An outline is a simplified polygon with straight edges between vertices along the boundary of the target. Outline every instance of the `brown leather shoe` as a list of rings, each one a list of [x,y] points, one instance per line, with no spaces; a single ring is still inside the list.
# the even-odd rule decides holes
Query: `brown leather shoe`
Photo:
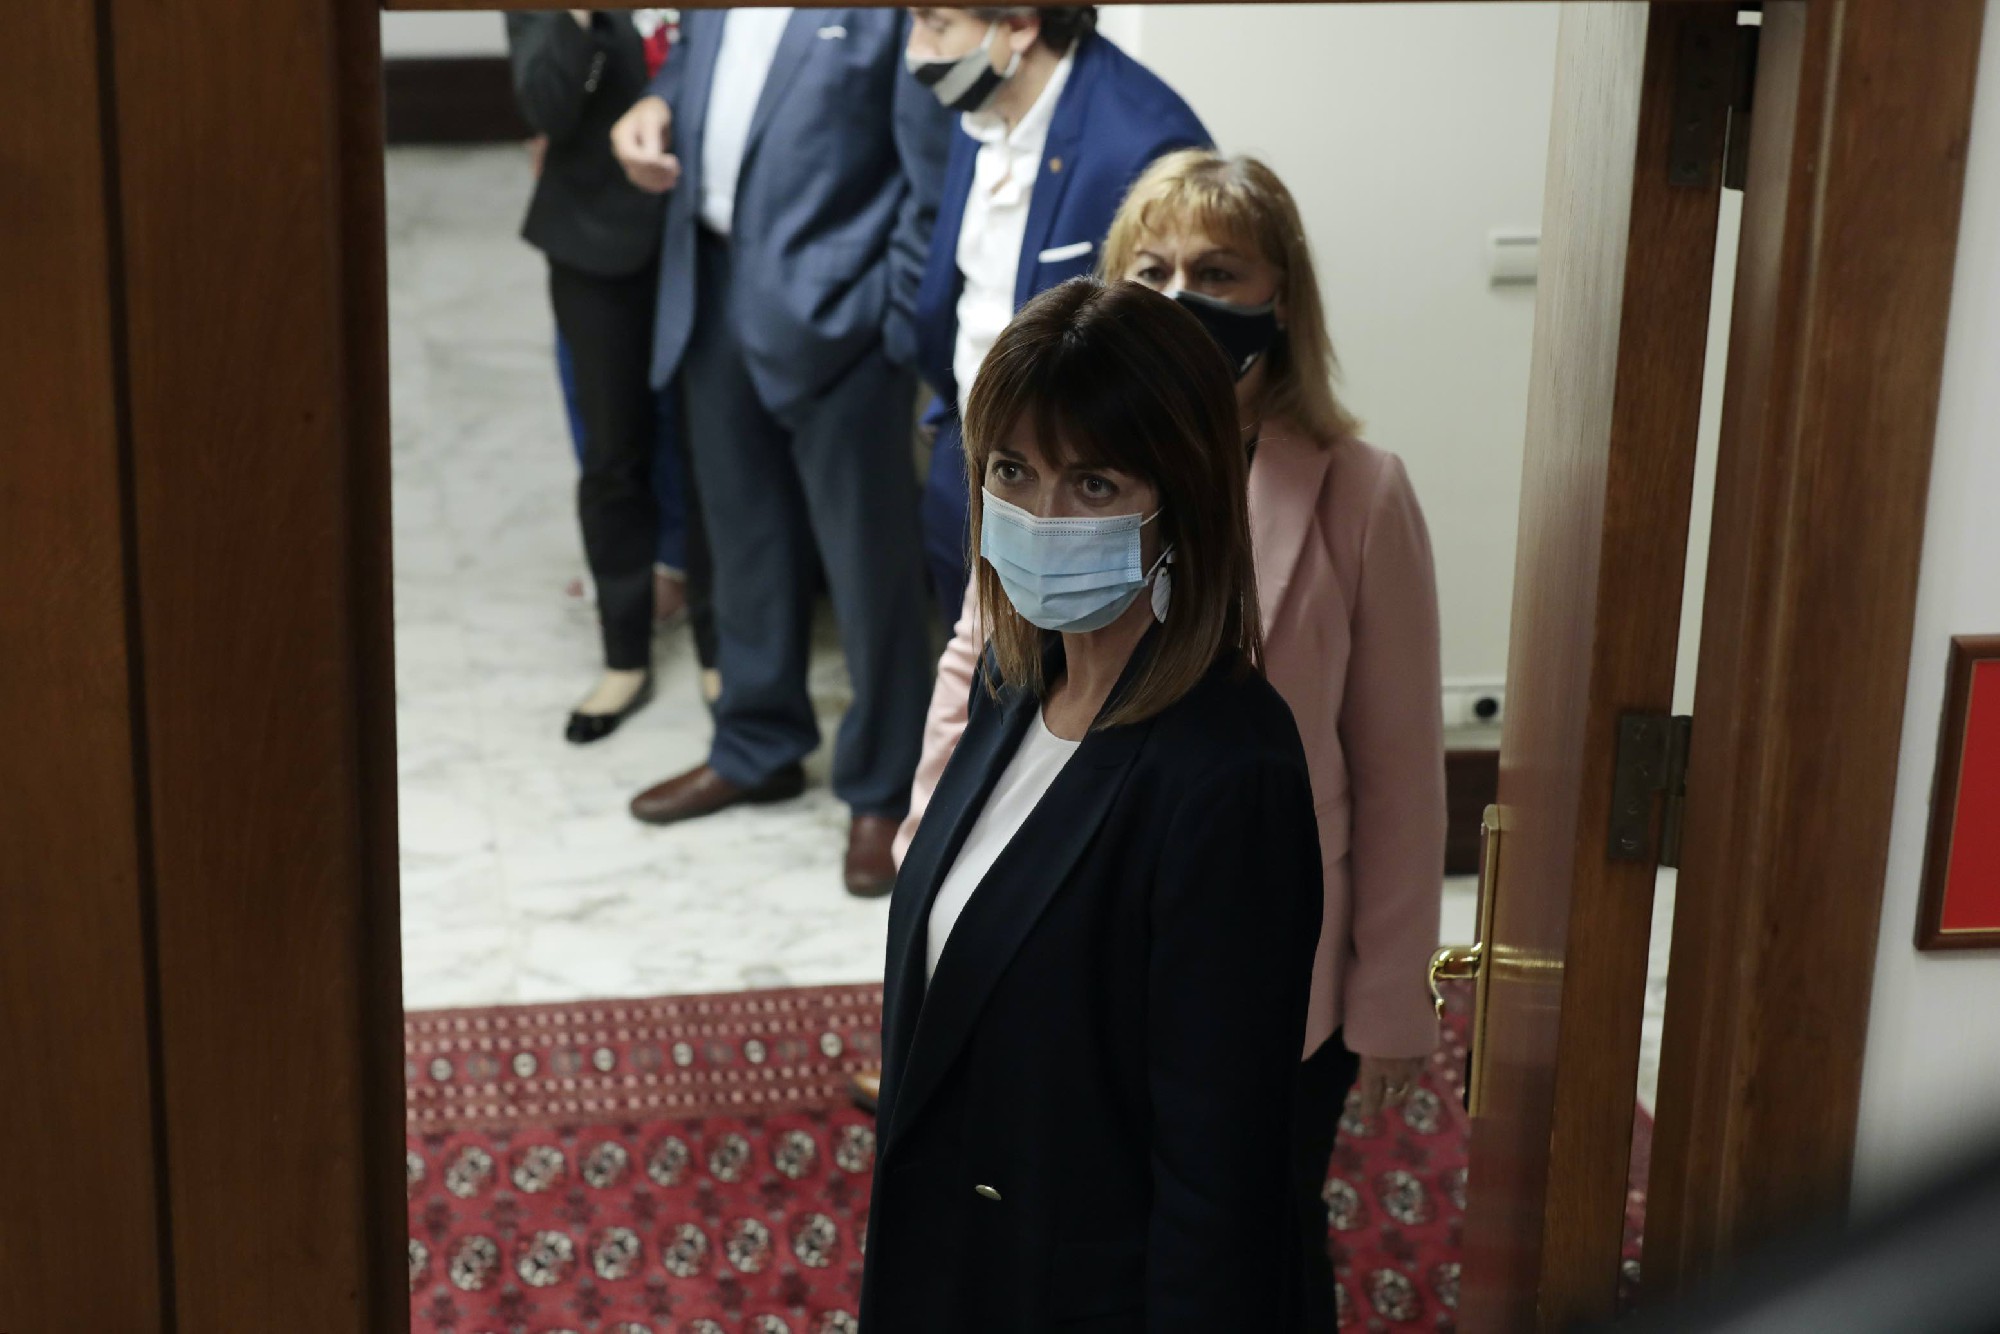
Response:
[[[854,1104],[863,1110],[872,1113],[878,1112],[881,1080],[881,1070],[857,1072],[849,1077],[847,1091]]]
[[[882,816],[856,816],[852,819],[844,870],[844,882],[849,893],[860,898],[879,898],[891,892],[896,878],[896,868],[891,848],[901,822]]]
[[[705,764],[647,789],[632,799],[629,810],[636,819],[649,824],[665,825],[706,816],[739,804],[769,804],[799,797],[804,787],[803,769],[797,765],[788,766],[755,788],[744,789],[726,780]]]

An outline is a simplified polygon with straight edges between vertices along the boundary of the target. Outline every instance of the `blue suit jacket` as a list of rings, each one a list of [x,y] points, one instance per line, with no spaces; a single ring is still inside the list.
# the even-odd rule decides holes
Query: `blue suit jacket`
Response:
[[[1100,34],[1084,37],[1053,115],[1032,192],[1015,293],[1016,308],[1043,290],[1093,269],[1110,225],[1131,184],[1155,158],[1178,148],[1211,146],[1210,135],[1190,107],[1163,81]],[[955,258],[980,144],[961,129],[954,130],[934,237],[915,304],[919,368],[946,405],[956,406],[958,389],[951,371],[957,332],[956,310],[963,283]]]
[[[878,343],[900,364],[913,361],[912,311],[937,206],[951,118],[902,66],[908,18],[902,9],[796,9],[785,29],[752,120],[733,215],[731,316],[756,388],[767,407],[779,414],[822,391]],[[688,9],[670,59],[650,88],[674,109],[673,148],[682,162],[682,176],[668,203],[662,241],[661,296],[655,326],[653,382],[662,388],[679,369],[696,317],[696,249],[704,127],[726,13]]]

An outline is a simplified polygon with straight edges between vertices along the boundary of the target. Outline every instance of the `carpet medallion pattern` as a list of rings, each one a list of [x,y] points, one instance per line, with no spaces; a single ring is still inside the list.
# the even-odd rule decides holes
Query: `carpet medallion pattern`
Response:
[[[406,1023],[409,1273],[414,1334],[855,1334],[874,1143],[873,1123],[843,1098],[846,1075],[879,1062],[880,985],[409,1014]],[[1465,1195],[1464,1000],[1455,996],[1443,1047],[1406,1105],[1372,1125],[1348,1114],[1325,1189],[1344,1329],[1453,1330]],[[1636,1278],[1637,1226],[1644,1199],[1635,1190],[1628,1210],[1627,1279]]]

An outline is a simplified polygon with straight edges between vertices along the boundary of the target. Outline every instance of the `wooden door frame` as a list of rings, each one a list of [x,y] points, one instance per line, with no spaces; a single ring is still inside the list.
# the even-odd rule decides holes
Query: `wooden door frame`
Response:
[[[1921,549],[1983,16],[1983,0],[1929,0],[1921,7],[1867,0],[1778,0],[1765,6],[1760,81],[1741,237],[1697,686],[1684,859],[1677,902],[1645,1258],[1649,1295],[1664,1294],[1799,1222],[1843,1211],[1848,1198],[1901,735]]]
[[[66,276],[50,296],[92,311],[86,356],[0,379],[4,420],[33,422],[57,386],[102,405],[109,373],[116,423],[95,420],[77,490],[53,491],[20,450],[0,450],[0,494],[33,479],[52,507],[34,548],[0,542],[6,629],[62,658],[9,677],[25,688],[0,699],[0,759],[11,784],[47,784],[51,815],[10,832],[0,931],[34,930],[0,977],[5,1068],[35,1072],[0,1103],[0,1140],[48,1146],[50,1125],[72,1128],[93,1163],[114,1133],[149,1146],[152,1175],[78,1208],[51,1171],[0,1200],[0,1236],[43,1228],[49,1244],[0,1257],[88,1256],[88,1272],[0,1273],[0,1325],[64,1308],[57,1281],[140,1284],[121,1329],[395,1331],[407,1327],[402,1122],[386,292],[378,10],[372,0],[193,0],[168,12],[133,0],[28,0],[96,23],[31,29],[52,56],[94,52],[97,153],[80,143],[64,198],[101,201],[104,228],[60,228],[0,205],[0,263]],[[1701,715],[1658,1155],[1683,1169],[1657,1184],[1653,1250],[1673,1275],[1693,1272],[1799,1208],[1840,1203],[1847,1187],[1965,155],[1983,0],[1781,0],[1795,114],[1760,107],[1744,242],[1702,665]],[[85,681],[94,730],[47,726],[65,679]],[[85,1023],[60,1001],[93,975],[117,989]],[[38,1028],[83,1045],[94,1026],[121,1041],[73,1051],[24,1036]],[[1828,770],[1828,718],[1842,719],[1838,771]],[[67,677],[86,640],[112,654]]]
[[[1744,39],[1736,12],[1703,4],[1573,8],[1560,23],[1541,236],[1544,274],[1536,299],[1509,651],[1508,716],[1499,755],[1497,879],[1482,886],[1482,976],[1475,1025],[1474,1096],[1458,1317],[1468,1329],[1576,1328],[1615,1314],[1625,1225],[1656,869],[1649,861],[1611,859],[1607,849],[1619,731],[1628,712],[1667,713],[1674,689],[1724,170],[1724,117],[1690,117],[1689,74],[1719,67],[1733,74]],[[1716,106],[1727,106],[1727,80],[1712,79]]]

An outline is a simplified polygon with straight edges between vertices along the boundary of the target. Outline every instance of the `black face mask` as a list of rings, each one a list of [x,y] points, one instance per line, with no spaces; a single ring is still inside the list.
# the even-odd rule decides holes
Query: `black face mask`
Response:
[[[1222,349],[1236,379],[1241,380],[1281,336],[1275,311],[1275,300],[1260,306],[1244,306],[1183,289],[1169,293],[1170,297],[1197,318]]]
[[[931,91],[947,110],[967,114],[983,111],[992,101],[1003,84],[1017,72],[1022,60],[1021,52],[1015,51],[1005,71],[992,66],[988,50],[992,39],[999,27],[998,23],[990,25],[981,43],[960,57],[925,60],[906,54],[906,67],[919,83]]]

